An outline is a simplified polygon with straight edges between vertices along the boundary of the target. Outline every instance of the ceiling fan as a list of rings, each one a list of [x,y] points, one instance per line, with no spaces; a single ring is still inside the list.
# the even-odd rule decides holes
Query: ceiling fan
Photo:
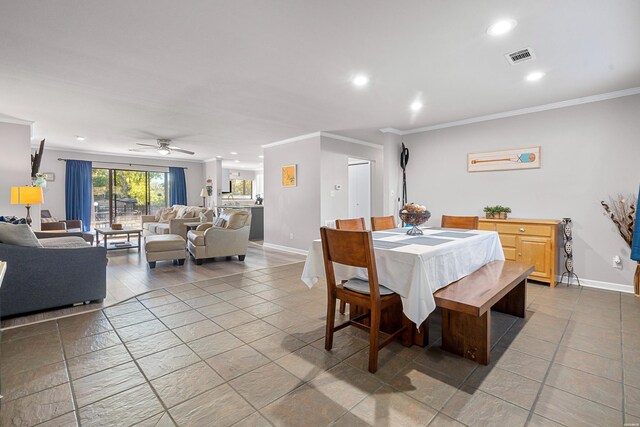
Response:
[[[187,150],[181,148],[171,144],[171,139],[165,139],[161,139],[157,139],[157,144],[135,143],[146,148],[136,148],[128,150],[131,151],[156,150],[159,154],[164,155],[169,155],[173,151],[186,154],[192,155],[196,154],[194,152]]]

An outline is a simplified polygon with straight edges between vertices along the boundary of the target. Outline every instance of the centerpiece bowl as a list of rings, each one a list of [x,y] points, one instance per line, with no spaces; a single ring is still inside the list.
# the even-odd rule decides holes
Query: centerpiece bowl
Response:
[[[418,211],[408,211],[405,206],[399,213],[399,218],[406,224],[413,225],[406,233],[413,236],[418,235],[423,235],[423,231],[418,228],[418,226],[423,224],[430,218],[431,214],[428,210]]]

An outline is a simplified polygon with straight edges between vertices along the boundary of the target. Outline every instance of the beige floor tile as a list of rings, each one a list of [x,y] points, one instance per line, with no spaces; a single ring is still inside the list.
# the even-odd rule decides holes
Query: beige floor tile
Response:
[[[198,311],[209,318],[211,318],[239,310],[238,308],[226,302],[222,302],[215,304],[206,306],[198,309]]]
[[[378,354],[378,368],[375,374],[381,381],[389,382],[404,368],[412,361],[385,348],[382,348]],[[369,356],[370,352],[368,346],[345,360],[349,364],[365,372],[368,372],[369,362]]]
[[[118,345],[72,358],[67,361],[69,372],[72,379],[76,379],[122,364],[129,362],[132,360],[127,350],[123,344]]]
[[[148,379],[151,380],[174,371],[196,363],[201,360],[186,344],[181,345],[146,356],[137,360],[140,367]]]
[[[174,427],[175,423],[172,421],[168,412],[162,412],[164,413],[157,414],[139,423],[135,424],[135,427]]]
[[[125,343],[126,347],[130,351],[134,358],[138,359],[151,354],[182,344],[182,341],[167,329],[166,331],[144,337]]]
[[[283,332],[279,332],[253,342],[250,345],[254,348],[272,360],[276,360],[288,354],[293,352],[306,345],[303,341],[301,341],[294,337]]]
[[[208,319],[189,324],[181,327],[175,328],[172,330],[182,341],[187,342],[193,341],[197,339],[223,331],[223,328]]]
[[[563,425],[556,422],[543,417],[537,414],[533,414],[528,424],[528,427],[560,427]]]
[[[586,425],[595,425],[608,426],[621,425],[623,419],[622,412],[552,387],[545,385],[534,408],[535,413],[552,420],[569,426]]]
[[[249,343],[273,334],[279,332],[279,329],[261,320],[258,319],[230,329],[228,331],[246,343]]]
[[[204,320],[207,318],[196,310],[191,310],[159,318],[168,328],[172,329],[176,328]]]
[[[91,321],[81,322],[70,324],[66,327],[60,327],[60,333],[63,341],[70,341],[108,331],[113,329],[110,323],[104,315]]]
[[[564,346],[560,346],[554,360],[554,363],[580,370],[615,381],[622,381],[622,363],[618,360],[610,359]]]
[[[259,304],[267,302],[267,301],[257,296],[252,295],[245,296],[229,300],[227,301],[231,304],[237,307],[242,309]],[[255,286],[261,286],[260,284]]]
[[[440,410],[451,396],[455,393],[461,382],[461,380],[449,377],[440,372],[432,370],[422,365],[415,363],[408,363],[389,383],[397,390],[435,409]]]
[[[3,404],[12,400],[32,394],[62,384],[67,383],[69,380],[64,362],[59,362],[47,365],[23,372],[12,374],[9,372],[0,374],[0,389],[3,395],[2,402]]]
[[[256,320],[258,319],[254,316],[241,310],[238,310],[233,312],[211,318],[215,323],[226,329],[230,329]]]
[[[103,311],[108,318],[109,318],[134,312],[140,310],[146,309],[141,303],[135,300],[132,300],[106,308]]]
[[[164,295],[158,297],[142,300],[141,302],[146,308],[150,309],[173,303],[180,302],[175,296],[171,295]]]
[[[204,362],[200,362],[178,370],[151,381],[152,385],[168,409],[201,393],[222,384],[225,381],[212,369]]]
[[[143,309],[144,310],[139,310],[117,316],[109,317],[109,320],[114,328],[121,328],[135,324],[153,320],[156,318],[149,310]]]
[[[322,373],[307,384],[316,389],[321,393],[330,398],[346,410],[350,410],[367,396],[382,387],[383,383],[373,375],[363,374],[361,371],[343,362],[329,370]]]
[[[302,380],[307,381],[312,379],[322,372],[327,370],[341,362],[340,359],[334,357],[328,352],[324,350],[320,350],[311,346],[306,346],[294,352],[286,355],[274,362]]]
[[[244,345],[244,343],[237,338],[226,331],[211,335],[192,341],[188,343],[192,350],[198,354],[202,359],[206,359]]]
[[[196,298],[190,299],[185,300],[184,302],[191,307],[195,309],[222,302],[222,300],[218,298],[213,295],[207,293],[207,295]]]
[[[465,386],[462,386],[447,403],[441,412],[467,425],[524,426],[528,416],[529,412],[519,407],[497,398],[480,390]]]
[[[99,334],[64,343],[65,356],[68,358],[73,358],[88,353],[106,348],[116,345],[121,344],[121,340],[114,331],[111,331]]]
[[[411,398],[401,393],[397,393],[392,387],[384,386],[371,395],[370,395],[352,409],[351,413],[368,423],[375,426],[407,426],[426,425],[435,417],[437,413],[434,409],[422,404]]]
[[[429,425],[429,427],[464,427],[465,425],[455,420],[440,412],[433,420]]]
[[[276,426],[326,426],[336,420],[345,413],[344,408],[335,402],[329,397],[306,385],[304,385],[263,408],[260,412]]]
[[[149,300],[155,298],[162,297],[170,295],[169,291],[165,289],[157,289],[159,290],[155,290],[139,295],[136,300],[142,301]]]
[[[254,409],[237,393],[227,384],[223,384],[176,406],[169,411],[178,425],[187,427],[191,426],[196,427],[210,425],[214,419],[216,426],[229,426],[253,413]]]
[[[179,313],[193,309],[189,305],[181,301],[177,301],[172,303],[152,308],[150,310],[154,315],[158,317],[162,317]]]
[[[467,377],[478,365],[474,362],[444,351],[438,347],[431,347],[422,351],[413,361],[428,368],[442,373],[450,377],[461,381]]]
[[[237,377],[266,364],[270,363],[270,360],[249,346],[245,345],[207,359],[206,362],[227,381]]]
[[[507,349],[496,347],[491,352],[492,363],[496,366],[503,369],[539,382],[542,381],[549,367],[550,361],[536,357],[511,349]]]
[[[200,288],[194,287],[194,289],[187,290],[182,292],[173,292],[173,295],[183,301],[191,300],[211,295],[208,292]]]
[[[332,350],[328,350],[336,357],[343,360],[369,346],[369,341],[360,338],[350,334],[343,330],[342,330],[334,334]],[[312,343],[313,346],[319,349],[325,349],[325,339],[323,338]]]
[[[270,315],[280,312],[285,309],[280,306],[270,302],[267,302],[245,308],[245,311],[259,318],[263,318]]]
[[[116,427],[133,425],[163,411],[162,406],[147,383],[99,401],[79,409],[80,421],[83,427],[104,426]]]
[[[571,393],[584,398],[606,405],[615,409],[622,410],[622,388],[620,383],[567,367],[561,365],[553,364],[546,379],[545,384]]]
[[[134,363],[130,362],[78,379],[73,382],[73,386],[78,407],[82,407],[129,389],[146,382],[144,378]]]
[[[151,335],[153,335],[167,330],[166,326],[160,321],[158,319],[149,321],[129,326],[123,328],[119,328],[117,331],[123,342],[128,342]]]
[[[288,334],[306,343],[312,343],[325,336],[326,327],[324,322],[310,322],[297,325],[294,325],[284,330]]]
[[[499,398],[519,406],[525,409],[530,410],[541,387],[541,383],[493,366],[482,366],[475,370],[464,384],[481,390]]]
[[[601,337],[597,338],[576,334],[568,334],[562,339],[561,344],[562,345],[583,351],[618,360],[621,360],[621,348],[619,340],[615,338],[609,339]]]
[[[70,412],[50,420],[38,425],[38,427],[78,427],[76,412]]]
[[[225,301],[229,301],[230,300],[248,296],[252,295],[251,294],[240,289],[238,289],[234,288],[234,289],[216,293],[214,295],[219,298]]]
[[[366,427],[371,426],[363,420],[356,416],[350,412],[348,412],[338,419],[335,423],[331,424],[332,427]]]
[[[627,413],[640,418],[640,389],[626,385],[624,388],[624,392],[625,406],[624,404],[625,412]]]
[[[2,343],[2,352],[0,360],[0,368],[3,373],[18,373],[44,366],[50,364],[62,361],[64,359],[61,342],[58,333],[45,333]]]
[[[234,287],[228,284],[220,282],[213,284],[202,284],[199,281],[196,285],[206,290],[209,294],[214,294],[235,289]]]
[[[0,414],[0,425],[5,426],[32,426],[57,417],[74,410],[69,382],[52,388],[47,389],[31,395],[7,402],[2,402]]]
[[[263,407],[298,387],[303,383],[300,380],[285,370],[274,363],[270,363],[241,376],[229,382],[232,387],[249,402],[258,409]]]
[[[270,427],[273,425],[269,421],[258,412],[255,412],[251,415],[250,415],[237,423],[232,425],[234,427]]]
[[[552,359],[555,353],[557,346],[557,344],[535,338],[527,335],[509,331],[505,335],[498,343],[499,346],[515,350],[534,356],[548,360]]]
[[[47,333],[57,332],[58,328],[56,321],[47,321],[9,329],[3,329],[1,332],[1,342],[3,343],[14,340],[32,336]]]

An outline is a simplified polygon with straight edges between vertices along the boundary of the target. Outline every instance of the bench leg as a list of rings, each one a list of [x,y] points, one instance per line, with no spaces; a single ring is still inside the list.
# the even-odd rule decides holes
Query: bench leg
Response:
[[[442,308],[442,346],[443,350],[456,354],[484,365],[489,364],[490,358],[490,333],[491,327],[490,316],[490,310],[479,317]]]
[[[496,311],[524,318],[526,313],[526,279],[525,279],[502,298],[491,308]]]
[[[429,342],[429,319],[427,318],[419,327],[412,322],[413,342],[416,346],[426,347]]]

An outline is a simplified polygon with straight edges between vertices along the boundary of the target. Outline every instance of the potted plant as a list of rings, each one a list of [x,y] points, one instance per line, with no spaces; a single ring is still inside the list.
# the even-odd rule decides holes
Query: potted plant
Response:
[[[509,207],[504,207],[500,205],[494,206],[487,206],[483,209],[485,213],[487,219],[507,219],[507,214],[512,212]]]

